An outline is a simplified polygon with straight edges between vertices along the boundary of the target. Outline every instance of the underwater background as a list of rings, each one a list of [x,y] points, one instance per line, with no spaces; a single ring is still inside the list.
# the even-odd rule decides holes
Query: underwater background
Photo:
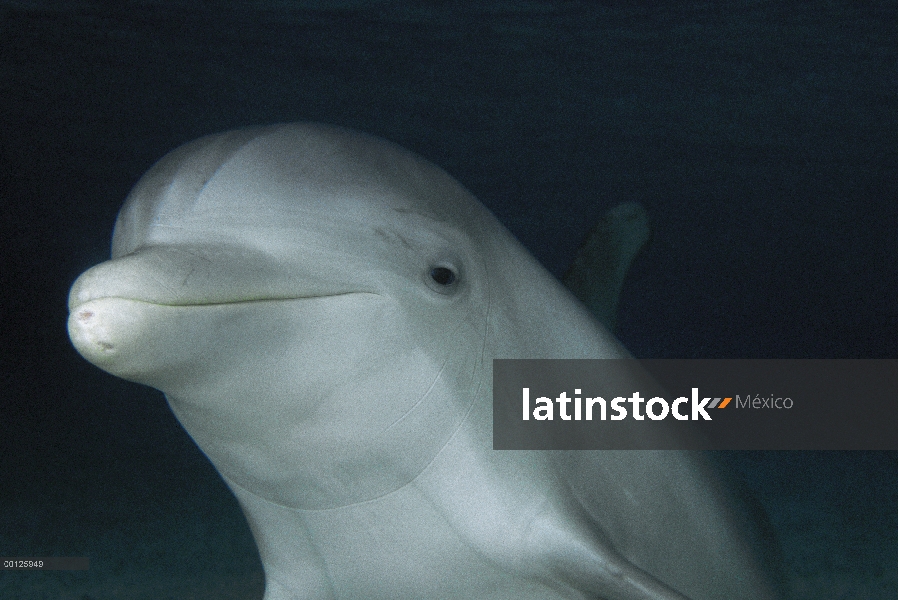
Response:
[[[353,127],[393,140],[440,165],[474,192],[549,270],[560,277],[590,228],[610,206],[635,199],[648,209],[654,237],[634,263],[622,296],[617,335],[635,356],[645,358],[898,358],[898,3],[891,1],[465,1],[71,1],[0,1],[0,476],[0,556],[89,556],[89,571],[0,571],[0,598],[87,600],[117,599],[259,599],[264,580],[250,533],[234,498],[170,412],[161,393],[108,376],[79,357],[66,338],[67,290],[79,273],[107,258],[115,214],[134,182],[170,149],[202,135],[241,126],[309,119]],[[882,600],[898,598],[898,452],[729,452],[719,456],[764,508],[779,546],[792,600]]]

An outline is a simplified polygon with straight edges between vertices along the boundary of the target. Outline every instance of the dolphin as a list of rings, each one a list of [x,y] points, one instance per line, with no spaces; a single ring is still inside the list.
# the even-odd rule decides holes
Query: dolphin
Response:
[[[236,496],[252,530],[265,571],[265,600],[415,598],[669,600],[766,600],[780,597],[743,514],[700,454],[682,451],[496,451],[492,449],[492,359],[497,358],[618,358],[630,355],[573,295],[538,263],[481,203],[439,167],[387,141],[342,128],[306,122],[233,131],[201,138],[166,154],[136,185],[116,218],[111,259],[82,273],[70,289],[68,330],[73,345],[87,360],[111,374],[162,390],[175,414]]]

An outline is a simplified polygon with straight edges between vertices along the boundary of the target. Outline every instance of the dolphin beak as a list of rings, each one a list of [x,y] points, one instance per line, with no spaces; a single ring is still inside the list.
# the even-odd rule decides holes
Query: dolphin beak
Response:
[[[75,348],[88,361],[119,377],[159,387],[158,373],[177,369],[178,365],[195,364],[204,348],[196,339],[206,339],[219,328],[222,320],[244,313],[251,307],[246,303],[306,300],[363,292],[332,280],[297,261],[239,246],[217,245],[200,246],[157,245],[140,248],[133,252],[102,263],[86,271],[74,282],[69,295],[68,334]]]
[[[70,312],[74,312],[87,303],[104,298],[126,299],[167,306],[185,306],[223,304],[252,301],[306,298],[334,295],[356,291],[330,281],[290,260],[240,246],[192,246],[158,245],[144,247],[126,255],[102,263],[84,272],[75,282],[70,291],[68,305]]]

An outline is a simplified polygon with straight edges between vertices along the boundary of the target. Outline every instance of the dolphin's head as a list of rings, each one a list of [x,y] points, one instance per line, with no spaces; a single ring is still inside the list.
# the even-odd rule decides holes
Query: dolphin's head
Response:
[[[485,251],[500,225],[474,198],[442,170],[391,143],[342,129],[310,124],[292,124],[232,132],[203,138],[173,151],[153,167],[135,187],[119,214],[112,243],[112,259],[85,272],[73,285],[69,300],[69,336],[77,349],[88,361],[113,374],[163,390],[178,418],[229,481],[275,502],[294,507],[336,506],[381,495],[411,480],[424,468],[463,421],[481,387],[490,298]]]

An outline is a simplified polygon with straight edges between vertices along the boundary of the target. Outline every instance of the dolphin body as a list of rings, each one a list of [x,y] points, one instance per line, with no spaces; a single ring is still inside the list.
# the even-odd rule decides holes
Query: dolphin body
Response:
[[[265,600],[445,598],[475,599],[760,600],[778,598],[735,505],[697,453],[673,451],[492,451],[492,358],[608,358],[629,356],[610,333],[463,187],[438,167],[388,142],[342,128],[299,123],[233,131],[196,140],[166,155],[137,183],[117,218],[110,260],[83,273],[70,290],[69,336],[86,360],[112,374],[163,390],[172,410],[235,494],[250,524],[266,572]]]

